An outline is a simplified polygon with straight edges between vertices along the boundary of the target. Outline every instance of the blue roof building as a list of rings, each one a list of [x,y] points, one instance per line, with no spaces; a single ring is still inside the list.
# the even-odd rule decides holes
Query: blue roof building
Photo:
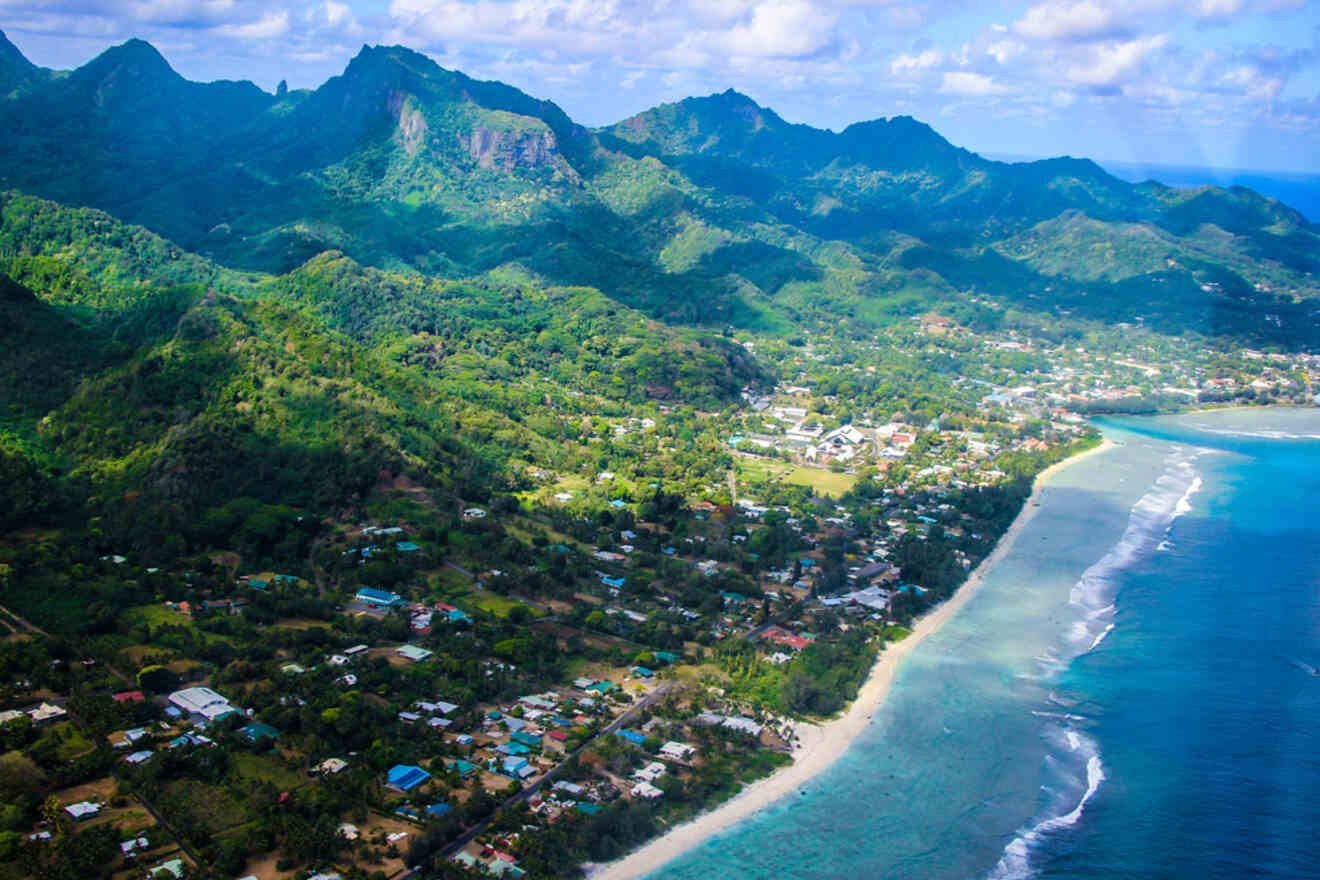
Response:
[[[403,552],[415,552],[421,550],[420,546],[415,543],[408,541],[401,541],[396,544],[396,550]]]
[[[639,732],[627,729],[619,729],[615,735],[625,739],[632,743],[640,746],[645,743],[646,739],[645,735]]]
[[[279,735],[279,730],[269,725],[259,722],[252,722],[241,728],[239,732],[251,742],[255,743],[264,738],[277,739]]]
[[[363,603],[379,607],[389,608],[404,605],[404,599],[396,593],[369,588],[362,588],[355,595],[356,600]]]
[[[426,771],[419,767],[407,765],[396,765],[388,771],[387,786],[400,791],[409,791],[418,786],[430,778],[430,774]]]
[[[445,803],[436,803],[426,807],[425,812],[428,818],[440,818],[452,811],[452,807]]]

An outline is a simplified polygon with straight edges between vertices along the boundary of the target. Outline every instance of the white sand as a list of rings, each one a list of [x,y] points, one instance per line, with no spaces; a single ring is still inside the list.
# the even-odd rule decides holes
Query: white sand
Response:
[[[650,873],[716,834],[736,824],[779,799],[801,788],[807,781],[827,769],[868,724],[871,716],[887,695],[901,663],[922,640],[936,632],[978,593],[987,572],[1007,553],[1019,533],[1034,516],[1043,484],[1049,476],[1089,455],[1114,446],[1107,438],[1100,446],[1049,467],[1036,478],[1031,496],[989,556],[973,571],[954,596],[919,619],[910,634],[900,642],[889,644],[880,654],[856,700],[842,716],[819,725],[797,724],[798,742],[793,750],[794,763],[748,786],[729,801],[667,832],[624,858],[590,871],[591,880],[630,880]]]

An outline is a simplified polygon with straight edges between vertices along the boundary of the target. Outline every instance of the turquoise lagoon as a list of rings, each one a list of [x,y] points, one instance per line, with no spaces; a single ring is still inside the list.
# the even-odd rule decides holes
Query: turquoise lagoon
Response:
[[[1320,506],[1320,410],[1258,409],[1104,421],[1099,426],[1119,446],[1072,464],[1047,482],[1038,511],[974,599],[905,661],[885,706],[833,767],[803,788],[650,875],[658,880],[704,880],[711,877],[880,878],[1320,878]]]

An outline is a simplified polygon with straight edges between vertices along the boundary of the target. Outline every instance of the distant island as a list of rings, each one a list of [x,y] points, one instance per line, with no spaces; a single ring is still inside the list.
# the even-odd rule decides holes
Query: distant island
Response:
[[[599,130],[505,84],[475,80],[402,47],[367,47],[320,89],[265,92],[248,82],[188,82],[148,43],[130,40],[70,72],[38,68],[0,34],[0,817],[0,876],[393,880],[417,876],[574,877],[678,828],[662,849],[739,817],[824,766],[864,723],[906,651],[968,600],[992,556],[1030,516],[1037,477],[1101,443],[1091,416],[1317,401],[1320,231],[1295,209],[1249,190],[1125,183],[1084,158],[1003,164],[961,149],[909,116],[857,123],[838,133],[792,124],[734,91],[663,105]],[[655,850],[605,876],[660,863]]]

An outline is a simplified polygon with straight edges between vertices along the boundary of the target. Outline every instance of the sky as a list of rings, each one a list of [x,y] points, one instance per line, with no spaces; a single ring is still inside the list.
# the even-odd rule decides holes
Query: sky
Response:
[[[1036,3],[987,4],[961,0],[313,0],[0,0],[0,28],[31,60],[44,66],[70,70],[130,36],[151,41],[188,79],[249,79],[269,90],[285,79],[291,88],[314,87],[340,72],[363,44],[402,44],[477,78],[500,80],[557,103],[578,121],[592,126],[613,123],[657,104],[734,88],[792,121],[838,130],[856,121],[907,114],[925,121],[954,143],[988,155],[1032,157],[1070,155],[1120,161],[1320,173],[1320,0],[1046,0]]]

